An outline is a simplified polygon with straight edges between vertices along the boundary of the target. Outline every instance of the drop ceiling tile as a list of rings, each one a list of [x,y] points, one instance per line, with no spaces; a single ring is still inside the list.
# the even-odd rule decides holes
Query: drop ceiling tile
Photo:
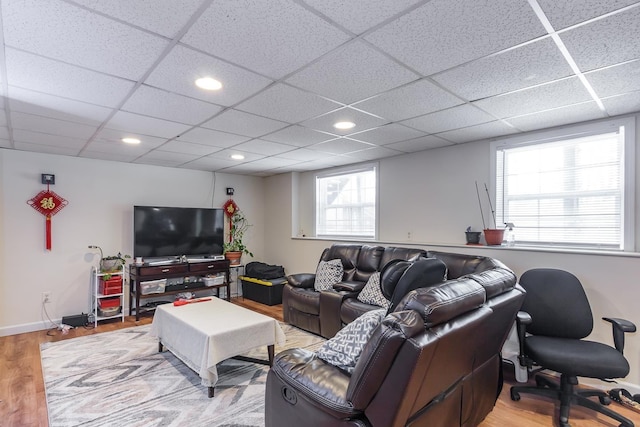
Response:
[[[234,150],[246,151],[248,152],[266,155],[267,156],[274,156],[295,149],[295,147],[288,145],[277,143],[259,139],[254,139],[247,142],[242,143],[233,147]]]
[[[7,68],[7,74],[10,86],[27,89],[52,95],[108,107],[117,107],[133,87],[134,83],[126,80],[106,75],[26,53],[7,48],[5,52]]]
[[[591,100],[591,97],[583,85],[577,77],[573,77],[542,85],[481,100],[474,102],[474,104],[486,111],[500,118],[510,117],[527,114],[535,112]]]
[[[436,135],[454,143],[462,143],[492,138],[516,133],[519,131],[501,121],[491,122],[454,130],[441,133]]]
[[[461,104],[463,101],[429,81],[424,79],[392,90],[351,106],[385,118],[396,121],[410,118]]]
[[[258,116],[234,109],[229,109],[201,125],[202,127],[252,137],[259,137],[280,129],[288,125],[287,123],[270,119],[264,117]]]
[[[559,34],[581,71],[585,72],[602,67],[640,58],[640,44],[637,36],[640,32],[640,7],[636,7],[627,11],[604,18]]]
[[[585,74],[587,79],[600,97],[607,97],[622,94],[629,92],[640,90],[640,60],[630,62],[598,70]]]
[[[138,157],[147,153],[162,144],[153,144],[148,141],[143,141],[141,144],[135,145],[112,141],[96,139],[90,142],[80,154],[84,156],[87,153],[97,154],[98,153],[108,154],[116,158],[120,158],[124,161],[131,161]]]
[[[326,55],[308,67],[288,78],[287,82],[293,85],[346,104],[358,101],[417,79],[419,76],[361,41],[357,40]]]
[[[345,42],[350,37],[318,16],[293,2],[284,0],[260,1],[245,2],[243,7],[238,7],[238,0],[220,0],[207,10],[182,38],[182,42],[229,61],[256,71],[272,78],[280,78],[299,68]]]
[[[404,152],[415,152],[446,146],[452,145],[452,143],[436,136],[430,135],[414,139],[385,145],[385,147]]]
[[[4,138],[0,138],[0,148],[13,148],[10,141],[9,140]]]
[[[539,4],[545,13],[555,30],[559,30],[567,27],[596,17],[629,5],[637,2],[637,0],[581,0],[578,7],[576,3],[569,1],[545,0],[538,0]]]
[[[343,137],[306,147],[312,150],[319,151],[331,154],[345,154],[369,148],[375,147],[375,145],[362,142],[347,138]]]
[[[30,130],[14,129],[13,132],[13,138],[15,142],[20,142],[34,144],[41,146],[49,146],[70,148],[74,149],[76,153],[85,145],[87,139],[76,138],[68,136],[48,134]]]
[[[313,119],[302,122],[302,126],[320,131],[331,133],[335,135],[348,135],[381,126],[389,122],[388,120],[376,117],[352,108],[346,107],[335,111]],[[353,122],[356,126],[350,129],[336,129],[333,125],[337,122],[342,122],[344,121]]]
[[[318,151],[311,150],[304,148],[297,149],[280,154],[278,157],[290,159],[300,161],[308,161],[321,159],[325,158],[328,154]]]
[[[189,154],[197,156],[203,156],[208,155],[221,150],[221,148],[215,147],[208,145],[197,144],[179,140],[173,140],[163,144],[159,149],[166,152],[182,153]]]
[[[53,135],[57,135],[78,138],[82,138],[86,139],[92,136],[97,131],[97,126],[92,126],[66,121],[17,112],[11,112],[11,119],[13,130],[21,129]]]
[[[168,44],[167,40],[62,1],[11,0],[3,2],[2,10],[5,42],[8,46],[80,66],[136,81],[148,70]]]
[[[353,134],[350,137],[360,141],[372,143],[378,145],[391,143],[419,137],[426,135],[423,132],[398,124],[393,123],[359,133]]]
[[[401,122],[404,124],[429,133],[436,133],[487,122],[495,120],[492,116],[470,105],[465,104],[425,115]]]
[[[139,155],[129,154],[124,154],[109,152],[102,152],[86,150],[79,154],[79,157],[94,159],[104,160],[108,161],[127,162],[125,163],[131,162],[136,159]]]
[[[164,166],[169,166],[174,167],[194,160],[200,157],[192,154],[180,153],[158,150],[154,150],[141,156],[134,161],[134,163],[140,163]]]
[[[257,170],[267,170],[279,168],[289,166],[300,163],[300,161],[278,157],[268,157],[253,162],[244,164],[244,165],[249,166],[257,166]]]
[[[595,102],[587,102],[585,103],[577,104],[558,108],[542,112],[511,118],[506,121],[522,131],[528,131],[590,120],[604,118],[604,113],[600,110]]]
[[[19,141],[15,141],[14,145],[17,150],[59,155],[74,156],[78,153],[78,149],[76,148],[60,146],[48,145],[42,145]]]
[[[191,16],[195,13],[201,4],[203,0],[178,0],[164,1],[159,4],[155,1],[124,1],[118,2],[98,0],[75,0],[75,2],[89,8],[134,25],[170,38],[173,38],[189,20]]]
[[[0,127],[6,127],[7,125],[7,116],[5,110],[0,110]]]
[[[261,139],[302,147],[329,140],[334,139],[334,135],[316,131],[308,128],[297,125],[293,125],[265,136]]]
[[[420,2],[420,0],[395,0],[391,2],[387,0],[363,0],[357,1],[327,0],[306,0],[305,3],[314,8],[334,21],[356,34],[360,34],[372,27],[379,24],[409,7]]]
[[[547,37],[541,40],[491,56],[482,58],[436,75],[432,78],[454,93],[468,100],[475,100],[547,82],[574,74],[571,69],[551,38]]]
[[[196,125],[206,120],[223,109],[222,107],[195,99],[147,86],[141,85],[125,103],[121,109],[125,111],[191,125]]]
[[[163,144],[167,141],[167,138],[156,137],[128,131],[115,129],[104,128],[98,131],[94,139],[95,142],[100,142],[107,143],[111,146],[123,147],[123,149],[132,150],[135,146],[141,153],[146,152]],[[128,144],[121,141],[126,137],[137,138],[141,140],[141,144]]]
[[[122,111],[118,111],[106,124],[107,128],[113,129],[130,131],[130,132],[159,137],[172,138],[188,130],[190,126],[178,123],[135,114]]]
[[[214,153],[208,156],[209,157],[227,160],[234,160],[235,164],[239,164],[243,163],[250,162],[264,158],[265,156],[260,154],[248,152],[249,151],[236,150],[234,147],[229,149],[225,149]],[[231,159],[231,156],[235,154],[242,154],[245,158],[242,160],[237,160]]]
[[[190,130],[180,135],[180,140],[195,143],[224,148],[233,146],[248,140],[249,138],[242,136],[227,133],[198,127]]]
[[[237,165],[236,161],[221,159],[214,158],[206,156],[184,164],[179,166],[182,168],[200,170],[210,171],[214,171]]]
[[[292,123],[296,123],[323,114],[341,107],[342,105],[318,96],[284,84],[277,84],[270,87],[263,92],[248,100],[238,105],[237,109],[282,121]]]
[[[153,71],[145,81],[146,84],[205,101],[224,106],[230,106],[239,102],[258,92],[270,84],[272,80],[208,55],[193,50],[177,44]],[[222,90],[214,91],[203,90],[194,85],[195,80],[202,77],[214,77],[223,84]]]
[[[618,115],[636,112],[640,112],[640,91],[636,91],[620,95],[601,99],[607,111],[611,115]]]
[[[108,108],[37,92],[22,89],[15,87],[8,87],[9,96],[8,99],[11,111],[25,113],[45,117],[96,126],[102,123],[108,117],[112,110]]]
[[[355,152],[349,154],[349,157],[353,157],[357,161],[362,161],[375,160],[383,158],[388,157],[404,154],[404,152],[398,150],[392,149],[385,147],[373,147],[367,149]]]
[[[533,10],[523,2],[510,0],[496,0],[489,2],[480,2],[476,0],[433,0],[366,36],[367,40],[425,75],[429,75],[538,37],[545,34],[544,28],[536,18]]]

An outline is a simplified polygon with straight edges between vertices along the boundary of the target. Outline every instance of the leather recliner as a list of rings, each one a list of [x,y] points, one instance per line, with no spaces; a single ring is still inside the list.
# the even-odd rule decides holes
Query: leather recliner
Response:
[[[408,293],[376,329],[364,348],[352,375],[319,359],[314,353],[304,349],[285,350],[277,355],[267,378],[265,415],[267,427],[290,425],[321,426],[385,426],[474,426],[479,424],[493,408],[502,387],[500,351],[525,296],[524,290],[517,284],[515,275],[498,261],[482,257],[472,260],[452,256],[454,274],[462,276],[431,287],[415,289]],[[467,270],[476,272],[462,275]]]
[[[344,297],[356,295],[361,291],[369,278],[374,272],[379,271],[390,261],[397,259],[412,261],[425,255],[427,251],[411,248],[387,247],[352,244],[335,244],[325,249],[321,255],[320,261],[327,261],[335,259],[340,259],[343,266],[343,277],[341,282],[335,286],[335,291],[325,291],[319,292],[314,289],[315,274],[306,273],[289,275],[283,290],[283,316],[285,322],[326,338],[332,337],[342,327],[339,316],[339,308]],[[331,301],[324,303],[322,295],[327,292],[335,293]],[[337,312],[334,307],[339,307]]]

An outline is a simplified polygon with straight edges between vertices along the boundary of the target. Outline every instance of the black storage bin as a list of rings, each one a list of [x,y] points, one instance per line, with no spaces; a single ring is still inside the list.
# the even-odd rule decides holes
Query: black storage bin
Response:
[[[268,305],[276,305],[282,303],[282,293],[284,285],[288,282],[285,277],[270,280],[253,278],[246,276],[240,276],[243,297]]]

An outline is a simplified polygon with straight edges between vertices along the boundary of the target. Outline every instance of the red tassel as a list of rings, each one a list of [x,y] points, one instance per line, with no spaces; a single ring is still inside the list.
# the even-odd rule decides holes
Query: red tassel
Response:
[[[46,249],[50,251],[52,246],[51,241],[51,216],[47,214],[46,219]]]

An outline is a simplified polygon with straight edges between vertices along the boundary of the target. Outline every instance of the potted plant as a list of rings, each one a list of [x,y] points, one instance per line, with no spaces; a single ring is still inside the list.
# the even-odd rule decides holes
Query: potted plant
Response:
[[[484,185],[488,200],[492,216],[493,222],[495,228],[487,228],[484,219],[477,182],[476,180],[476,190],[480,207],[480,211],[482,218],[484,231],[485,240],[488,246],[501,246],[504,238],[504,229],[498,229],[496,221],[495,212],[488,189],[486,184]]]
[[[243,242],[243,238],[245,233],[251,226],[241,210],[236,210],[231,217],[228,241],[224,243],[224,247],[225,257],[230,260],[230,265],[239,265],[242,254],[246,254],[253,257],[253,254],[251,253]]]
[[[125,263],[127,258],[131,258],[130,255],[123,255],[119,252],[117,255],[102,257],[100,261],[100,271],[103,273],[111,273],[119,271]]]

